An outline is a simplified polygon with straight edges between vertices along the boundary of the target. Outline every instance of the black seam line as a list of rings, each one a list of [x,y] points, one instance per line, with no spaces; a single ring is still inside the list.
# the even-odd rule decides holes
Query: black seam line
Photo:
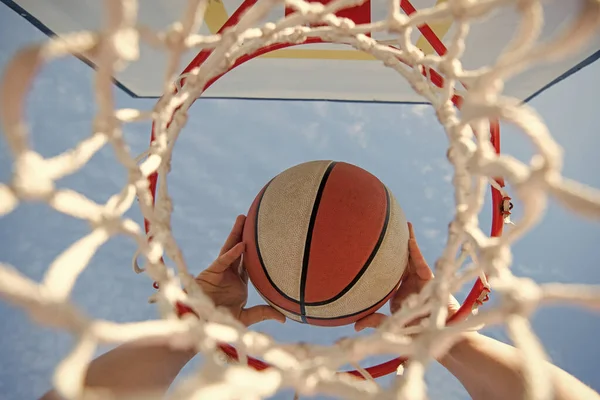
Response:
[[[316,302],[306,303],[306,306],[319,306],[328,304],[339,299],[347,293],[361,278],[367,270],[378,252],[386,235],[389,224],[391,204],[390,196],[387,187],[383,185],[386,197],[386,213],[383,225],[378,239],[369,257],[359,272],[351,282],[341,291],[332,298],[325,300]]]
[[[332,317],[323,317],[309,316],[307,317],[311,319],[316,320],[333,320],[345,318],[354,316],[364,312],[372,308],[377,304],[378,304],[382,301],[393,292],[398,289],[401,282],[401,278],[392,289],[385,295],[379,300],[372,305],[356,312],[351,313],[340,316]],[[274,305],[291,314],[300,317],[304,317],[302,320],[303,323],[308,323],[305,318],[308,316],[302,315],[298,314],[297,312],[291,311],[273,302]]]
[[[256,214],[256,218],[254,226],[254,230],[256,249],[257,254],[260,264],[265,275],[269,283],[281,296],[290,301],[296,304],[301,303],[297,300],[292,298],[280,289],[274,282],[270,276],[266,267],[260,251],[258,230],[258,226],[260,207],[263,199],[270,185],[276,178],[276,177],[267,183],[259,200],[257,206]]]
[[[321,199],[330,173],[337,163],[335,162],[331,162],[323,175],[314,201],[306,237],[304,251],[300,283],[300,306],[301,318],[304,323],[306,323],[306,311],[305,296],[306,282],[308,271],[308,267],[310,256],[310,250],[312,239],[313,231],[317,216]]]
[[[305,251],[302,270],[300,293],[300,301],[289,296],[278,287],[271,278],[265,265],[261,253],[258,238],[258,226],[260,207],[263,199],[270,185],[276,178],[276,176],[266,185],[257,205],[256,218],[254,229],[255,233],[256,250],[259,261],[265,275],[271,286],[284,298],[292,303],[300,305],[301,313],[304,308],[304,313],[300,314],[290,311],[279,305],[277,306],[295,315],[302,316],[305,312],[305,306],[321,306],[337,300],[347,293],[360,279],[370,265],[382,244],[388,229],[391,212],[391,198],[387,188],[384,184],[384,188],[386,195],[386,215],[380,236],[371,254],[359,273],[347,287],[340,293],[328,300],[308,303],[303,301],[304,299],[309,256],[310,254],[310,247],[305,244]],[[313,212],[311,215],[311,220],[309,226],[310,240],[307,233],[307,241],[309,246],[312,238],[312,230],[316,221],[315,207],[317,209],[321,199],[326,181],[332,170],[336,162],[332,162],[328,167],[322,179],[313,208]]]

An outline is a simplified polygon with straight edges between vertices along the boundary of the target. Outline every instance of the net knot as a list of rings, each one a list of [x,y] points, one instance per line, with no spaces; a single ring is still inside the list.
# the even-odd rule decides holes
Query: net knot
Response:
[[[351,20],[347,18],[342,18],[338,24],[337,25],[338,28],[344,32],[348,33],[348,32],[354,28],[355,28],[356,24]]]
[[[499,214],[510,223],[512,200],[502,188],[505,179],[526,207],[521,228],[527,232],[548,192],[579,213],[600,204],[597,194],[574,186],[562,178],[562,152],[539,117],[520,105],[521,99],[504,97],[504,81],[534,63],[561,56],[595,35],[599,0],[588,0],[580,18],[559,39],[533,46],[541,37],[541,0],[515,0],[510,12],[521,16],[514,42],[507,43],[506,51],[475,70],[467,49],[471,19],[490,16],[509,0],[449,0],[427,9],[414,10],[410,1],[391,0],[385,16],[363,22],[340,16],[367,3],[363,0],[263,0],[236,16],[221,33],[208,35],[204,17],[216,10],[211,7],[222,0],[190,0],[182,21],[166,26],[166,33],[155,33],[137,24],[138,5],[136,0],[113,0],[107,3],[106,23],[98,33],[67,34],[18,54],[2,79],[0,104],[3,133],[15,158],[12,183],[0,186],[0,215],[11,211],[22,201],[45,201],[58,212],[89,222],[97,229],[56,258],[42,284],[23,278],[22,286],[0,282],[0,294],[31,312],[34,319],[46,325],[60,327],[90,339],[88,344],[156,335],[146,324],[97,324],[79,313],[68,297],[70,287],[98,249],[112,234],[124,233],[135,237],[138,249],[132,263],[135,272],[146,272],[157,290],[149,300],[157,302],[163,317],[175,326],[168,328],[171,345],[191,347],[205,354],[206,368],[174,397],[187,398],[185,391],[202,398],[263,398],[284,387],[309,395],[325,392],[349,398],[425,397],[421,371],[428,358],[437,355],[455,330],[441,327],[448,319],[448,296],[458,291],[464,282],[480,277],[459,319],[471,318],[470,309],[487,301],[492,286],[502,302],[497,310],[482,310],[475,322],[485,324],[503,320],[525,320],[542,301],[542,290],[532,280],[515,278],[510,270],[513,234],[501,239],[502,224],[495,223]],[[266,335],[251,332],[222,305],[215,305],[189,272],[183,252],[171,231],[173,205],[167,190],[173,147],[188,119],[188,108],[206,87],[236,64],[280,45],[308,42],[350,45],[366,53],[406,79],[423,103],[432,104],[449,140],[447,159],[452,163],[455,212],[444,251],[436,262],[434,279],[420,293],[409,296],[398,311],[370,336],[341,340],[334,346],[283,344]],[[95,87],[99,106],[92,136],[74,150],[49,159],[29,149],[22,99],[32,76],[44,62],[69,53],[94,58],[100,67]],[[152,111],[114,110],[113,79],[119,79],[123,66],[139,57],[140,38],[168,54],[165,88],[170,88]],[[56,188],[56,181],[82,167],[107,141],[128,173],[127,186],[103,206],[80,195]],[[373,356],[392,353],[414,358],[402,384],[391,386],[397,394],[384,393],[382,387],[353,385],[337,368]],[[529,165],[500,153],[499,133],[487,122],[498,119],[512,122],[530,138],[539,152]],[[56,376],[72,398],[88,397],[81,377],[89,360],[81,357],[77,346],[58,368]],[[124,123],[153,119],[153,138],[149,149],[136,159],[132,158],[123,130]],[[494,188],[492,234],[488,237],[479,226],[478,213],[484,201],[483,178],[491,181]],[[195,49],[210,55],[203,62],[194,61],[176,81],[173,69]],[[123,217],[136,194],[146,223],[144,228]],[[439,38],[434,28],[441,21],[454,21],[452,33]],[[237,365],[229,369],[214,360],[219,349]],[[262,22],[283,12],[283,6],[295,11],[274,22]],[[574,300],[581,288],[571,288],[560,296]],[[544,288],[545,302],[558,296]],[[274,366],[260,373],[249,370],[246,364],[258,369]],[[355,364],[355,370],[366,379],[368,374]],[[513,322],[513,332],[528,332]],[[260,355],[269,365],[251,358]],[[468,256],[473,264],[462,269]],[[204,22],[203,33],[194,34]],[[502,38],[493,36],[493,46]],[[165,265],[165,258],[175,266]]]
[[[455,20],[461,20],[465,19],[469,16],[469,12],[474,8],[475,1],[471,0],[449,0],[448,3],[449,8]]]
[[[501,299],[501,306],[506,314],[520,315],[526,317],[532,314],[538,306],[543,294],[541,288],[532,280],[528,278],[518,278],[512,277],[502,280],[502,282],[494,282],[493,286],[496,291],[502,294]]]
[[[394,12],[396,13],[390,13],[389,17],[386,21],[388,25],[388,31],[391,33],[404,34],[407,29],[410,28],[410,17],[402,13]]]
[[[183,32],[183,27],[181,23],[174,23],[170,30],[167,31],[164,35],[164,43],[168,48],[172,49],[181,47],[185,42],[186,38]]]
[[[294,29],[292,33],[290,34],[288,40],[286,40],[290,43],[297,44],[301,44],[305,42],[307,38],[306,33],[303,29]]]
[[[14,164],[15,171],[13,181],[13,188],[18,196],[23,199],[30,201],[37,201],[48,200],[53,194],[55,187],[51,172],[47,167],[47,163],[41,155],[33,151],[27,151],[22,153],[16,160]]]
[[[268,22],[261,28],[263,36],[268,36],[274,32],[276,28],[277,27],[275,23],[271,22]]]
[[[105,208],[101,212],[95,219],[89,221],[91,225],[95,230],[100,228],[105,230],[112,235],[116,234],[121,231],[122,231],[123,221],[118,213],[113,210],[109,210]]]
[[[439,64],[439,73],[445,76],[446,79],[456,79],[460,73],[462,69],[461,63],[458,59],[454,58],[444,58]]]
[[[446,156],[449,161],[454,165],[466,165],[471,158],[476,149],[476,145],[472,141],[465,138],[460,138],[460,139],[452,141],[447,151]]]

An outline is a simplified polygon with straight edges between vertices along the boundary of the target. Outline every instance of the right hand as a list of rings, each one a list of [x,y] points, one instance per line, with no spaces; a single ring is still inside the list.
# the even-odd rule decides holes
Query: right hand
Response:
[[[409,244],[408,242],[409,258],[407,268],[405,275],[399,288],[390,301],[390,311],[393,313],[400,309],[402,303],[409,295],[419,293],[422,289],[434,276],[419,248],[414,233],[413,225],[409,221],[408,225],[409,231]],[[355,323],[355,330],[360,331],[366,328],[376,328],[388,317],[380,313],[373,313],[361,319]],[[448,307],[449,315],[453,315],[458,310],[460,306],[457,300],[452,296],[450,296]]]

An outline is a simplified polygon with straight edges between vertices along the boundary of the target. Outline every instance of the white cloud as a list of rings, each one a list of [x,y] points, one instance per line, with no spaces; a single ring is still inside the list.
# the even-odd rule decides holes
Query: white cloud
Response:
[[[445,158],[436,158],[431,162],[434,164],[443,171],[452,172],[453,172],[453,168],[449,161]]]
[[[558,267],[540,263],[528,263],[527,265],[520,263],[515,263],[512,268],[513,273],[518,276],[523,276],[531,278],[537,281],[542,279],[552,281],[557,281],[564,282],[570,279],[567,271]]]
[[[449,161],[445,158],[435,158],[430,161],[430,164],[433,169],[436,170],[436,175],[441,175],[444,182],[451,182],[454,172],[453,168]]]
[[[420,118],[421,117],[423,117],[426,111],[430,106],[431,105],[421,104],[417,104],[412,106],[411,106],[410,110],[412,114]]]
[[[328,142],[328,138],[320,128],[320,123],[316,122],[313,122],[306,125],[300,132],[303,137],[307,140],[309,144],[315,147],[315,148],[322,149],[327,146]]]
[[[425,187],[424,190],[424,195],[426,199],[430,200],[434,198],[436,192],[435,188],[431,187]]]
[[[426,216],[421,218],[421,222],[425,223],[429,223],[429,224],[437,222],[436,221],[436,219],[432,217],[428,216]]]
[[[313,103],[313,107],[316,114],[321,117],[324,118],[326,117],[329,111],[329,104],[326,102],[320,102],[318,101]]]
[[[368,117],[364,110],[364,105],[363,105],[359,103],[345,103],[344,106],[345,110],[349,116],[363,120]]]
[[[356,122],[349,126],[348,127],[348,133],[350,137],[356,141],[359,146],[363,148],[363,149],[367,147],[367,133],[363,130],[364,124],[363,122]]]
[[[318,130],[319,124],[316,122],[312,122],[314,123],[307,124],[304,129],[301,130],[301,134],[306,138],[309,143],[313,144],[318,135]]]
[[[212,137],[205,135],[195,135],[193,139],[194,146],[202,152],[217,156],[224,157],[228,157],[228,152],[227,148],[220,144],[219,141]],[[197,158],[193,157],[185,157],[193,163],[197,162]]]
[[[235,107],[234,102],[229,99],[219,98],[215,99],[211,99],[211,100],[220,110],[228,109],[230,110]]]
[[[436,229],[423,229],[422,232],[423,235],[429,239],[434,239],[438,237],[440,233],[440,230]]]

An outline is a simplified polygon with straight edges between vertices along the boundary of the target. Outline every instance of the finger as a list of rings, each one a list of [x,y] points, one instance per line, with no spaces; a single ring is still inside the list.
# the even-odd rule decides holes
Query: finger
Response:
[[[248,278],[249,278],[247,269],[246,269],[243,258],[243,254],[239,264],[239,275],[243,282],[246,284],[248,283]]]
[[[433,274],[420,250],[420,249],[416,240],[413,236],[409,241],[409,263],[412,268],[419,278],[428,280],[433,278]]]
[[[413,224],[411,222],[407,222],[408,227],[409,231],[409,239],[411,239],[415,238]]]
[[[217,258],[206,270],[215,273],[221,273],[233,265],[235,265],[235,261],[240,258],[243,252],[245,247],[244,243],[240,242],[228,251]]]
[[[373,313],[357,321],[354,326],[355,332],[359,332],[367,328],[376,328],[383,323],[387,316],[383,314],[377,313]]]
[[[393,306],[392,309],[396,309],[400,307],[399,306],[410,294],[419,292],[419,287],[418,287],[420,279],[414,279],[414,276],[410,276],[406,281],[402,282],[396,291],[391,298],[390,305]]]
[[[243,230],[246,217],[243,215],[239,215],[236,219],[231,231],[220,251],[219,255],[221,256],[234,247],[237,243],[241,242],[242,238]]]
[[[281,323],[285,323],[286,319],[284,315],[273,308],[267,305],[258,305],[242,310],[240,317],[240,321],[246,326],[250,326],[256,323],[267,320],[275,320]]]

